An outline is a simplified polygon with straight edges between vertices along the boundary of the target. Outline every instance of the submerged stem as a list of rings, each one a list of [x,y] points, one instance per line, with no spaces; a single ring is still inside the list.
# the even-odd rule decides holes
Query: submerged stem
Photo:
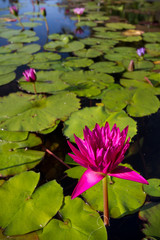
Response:
[[[46,17],[44,17],[46,28],[47,29],[47,33],[49,33],[49,29],[48,24]]]
[[[104,224],[105,226],[109,226],[109,216],[108,201],[108,188],[107,181],[107,177],[108,176],[104,177],[102,181],[103,183],[103,193],[104,207]]]
[[[70,166],[64,162],[62,160],[49,150],[47,148],[46,151],[47,152],[54,157],[60,162],[68,168],[70,168]]]

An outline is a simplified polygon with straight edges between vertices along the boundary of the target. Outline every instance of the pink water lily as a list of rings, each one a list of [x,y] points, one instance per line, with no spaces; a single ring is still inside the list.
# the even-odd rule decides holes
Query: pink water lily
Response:
[[[25,80],[29,82],[35,82],[36,80],[36,73],[35,69],[30,68],[30,69],[24,71],[26,72],[23,72],[24,77],[25,75]]]
[[[46,9],[44,7],[40,9],[41,13],[43,17],[46,17]]]
[[[122,166],[118,166],[122,161],[124,159],[124,155],[128,148],[129,144],[130,138],[126,139],[128,131],[128,125],[121,133],[119,128],[115,124],[111,131],[108,123],[106,123],[104,127],[100,127],[97,123],[92,131],[86,126],[84,130],[84,140],[81,139],[74,135],[76,143],[79,149],[76,148],[68,141],[69,146],[75,155],[69,153],[73,160],[82,166],[87,169],[84,173],[80,179],[73,192],[71,198],[73,199],[82,193],[96,184],[108,175],[111,176],[124,179],[142,183],[147,185],[148,183],[141,175],[134,171],[129,168]]]
[[[81,15],[84,13],[85,9],[86,8],[76,8],[74,9],[73,10],[74,14]]]
[[[19,11],[17,7],[15,6],[11,6],[9,9],[11,14],[15,16],[18,16],[18,11]]]

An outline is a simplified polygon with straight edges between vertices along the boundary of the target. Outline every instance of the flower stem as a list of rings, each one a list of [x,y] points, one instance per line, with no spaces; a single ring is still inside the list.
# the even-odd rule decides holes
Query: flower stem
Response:
[[[64,162],[52,152],[50,150],[46,149],[46,152],[53,156],[54,157],[60,162],[64,165],[65,165],[69,170],[70,166]]]
[[[17,18],[22,28],[23,31],[25,29],[24,26],[21,21],[18,15]]]
[[[48,24],[46,17],[44,17],[46,28],[47,29],[47,33],[49,33],[49,29]]]
[[[37,94],[35,83],[34,81],[33,83],[34,93]]]
[[[78,15],[78,22],[80,22],[80,15],[78,13],[77,17]]]
[[[102,181],[103,183],[103,193],[104,207],[104,224],[105,226],[109,226],[109,216],[108,201],[108,188],[107,181],[107,177],[108,176],[104,177]]]

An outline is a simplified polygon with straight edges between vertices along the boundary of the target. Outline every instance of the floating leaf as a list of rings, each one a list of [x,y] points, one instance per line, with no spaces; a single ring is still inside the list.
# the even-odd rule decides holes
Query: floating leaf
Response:
[[[27,45],[19,49],[18,52],[30,54],[34,53],[40,50],[40,48],[41,48],[39,44],[29,44],[31,45]]]
[[[106,27],[110,30],[115,30],[130,29],[135,29],[135,26],[131,24],[119,22],[114,22],[116,23],[106,23]]]
[[[45,153],[41,151],[31,150],[28,149],[28,147],[33,147],[41,144],[41,139],[36,136],[33,134],[29,134],[27,139],[26,139],[19,141],[18,140],[13,142],[9,141],[3,140],[0,141],[0,176],[2,176],[13,175],[32,168],[36,166],[42,159],[43,158]],[[11,140],[14,137],[14,133],[9,136]],[[16,133],[15,132],[15,137],[19,135],[21,135],[20,134],[16,135]]]
[[[134,117],[140,117],[152,114],[153,113],[157,112],[160,106],[160,103],[158,99],[149,89],[145,89],[145,91],[142,89],[138,89],[133,96],[132,101],[131,100],[130,105],[127,106],[127,111],[129,114],[130,115]]]
[[[160,179],[152,178],[148,180],[149,184],[150,185],[144,185],[144,190],[146,193],[147,194],[154,197],[160,197]]]
[[[28,138],[28,134],[30,133],[26,132],[15,132],[3,131],[4,130],[0,131],[0,139],[3,140],[12,142],[17,141],[15,142],[19,141],[22,141],[27,139]]]
[[[87,67],[94,63],[94,61],[90,59],[86,58],[80,58],[72,57],[69,57],[65,59],[67,60],[63,63],[65,65],[63,66],[76,68],[83,67]]]
[[[17,75],[13,72],[9,73],[3,75],[0,75],[0,86],[8,83],[14,80],[16,76]]]
[[[64,208],[60,209],[60,213],[63,219],[63,221],[62,221],[55,219],[49,222],[49,223],[43,230],[42,234],[39,234],[39,236],[40,240],[52,240],[54,235],[54,238],[59,239],[73,239],[76,237],[77,240],[82,240],[80,239],[86,240],[90,239],[91,240],[97,239],[98,240],[107,240],[107,234],[106,229],[98,213],[94,210],[81,199],[77,198],[73,200],[71,200],[69,196],[65,198],[65,202],[63,207]]]
[[[47,128],[52,127],[56,124],[57,118],[62,120],[67,118],[71,113],[79,108],[79,101],[73,93],[66,92],[56,95],[47,97],[43,95],[30,95],[18,92],[9,95],[9,96],[1,98],[0,108],[1,114],[0,122],[1,120],[0,128],[10,131],[41,131]],[[6,108],[7,110],[7,116],[6,113]]]
[[[70,118],[65,122],[64,133],[64,134],[71,139],[69,140],[75,142],[74,138],[74,134],[80,138],[83,139],[83,130],[87,125],[89,129],[93,129],[94,127],[97,122],[100,126],[104,125],[108,121],[111,126],[112,127],[116,122],[118,127],[120,127],[121,132],[126,126],[127,125],[129,125],[129,129],[128,136],[133,137],[136,133],[137,132],[136,127],[136,123],[133,119],[129,118],[127,114],[123,111],[110,114],[103,109],[105,108],[100,106],[98,107],[93,107],[87,108],[87,107],[72,114]]]
[[[32,28],[42,25],[41,23],[33,22],[23,22],[23,26],[26,27]],[[17,26],[21,26],[20,23],[17,23]]]
[[[83,58],[95,58],[103,54],[102,53],[102,52],[99,51],[95,49],[81,49],[83,50],[75,51],[74,53],[75,55]]]
[[[47,183],[43,185],[34,191],[39,179],[39,173],[29,172],[25,172],[15,176],[8,181],[4,183],[0,188],[0,196],[1,201],[0,210],[2,214],[0,218],[0,227],[5,228],[4,233],[6,235],[19,235],[27,233],[43,228],[48,222],[57,212],[61,206],[63,199],[63,194],[62,189],[58,183],[54,180]]]
[[[72,52],[80,50],[84,48],[84,44],[78,41],[75,41],[71,42],[63,46],[64,47],[59,50],[61,52]]]
[[[1,65],[1,62],[0,64],[0,75],[4,76],[2,75],[10,73],[13,74],[11,72],[15,71],[17,67],[18,66],[13,66],[13,65],[8,68],[8,64],[7,67],[5,65]]]
[[[63,90],[68,89],[69,85],[60,79],[60,77],[62,74],[62,72],[60,71],[40,71],[36,73],[37,77],[37,80],[35,84],[36,85],[36,89],[37,93],[43,93],[41,92],[48,93],[53,93],[58,92]],[[34,92],[33,84],[24,80],[24,78],[22,78],[19,80],[19,84],[20,88],[21,88],[29,92],[35,93]]]
[[[145,205],[144,206],[139,213],[139,215],[140,219],[145,221],[146,223],[144,225],[144,229],[142,230],[145,235],[150,238],[150,237],[154,237],[152,238],[158,240],[160,239],[160,231],[159,227],[160,217],[159,211],[160,213],[160,204],[158,203],[149,203]]]
[[[147,33],[143,33],[143,40],[147,42],[160,42],[160,32],[145,32]]]
[[[83,26],[94,27],[98,24],[97,23],[92,21],[81,21],[75,24],[77,25],[75,26],[79,27]]]
[[[20,66],[28,63],[33,59],[32,55],[28,54],[20,53],[16,52],[18,53],[13,53],[2,55],[0,55],[0,65],[4,66],[5,64],[5,68],[7,66],[15,67],[16,66]]]
[[[112,62],[98,62],[93,64],[90,66],[90,70],[91,69],[97,72],[106,73],[112,73],[110,74],[122,72],[125,70],[123,66],[119,66]]]

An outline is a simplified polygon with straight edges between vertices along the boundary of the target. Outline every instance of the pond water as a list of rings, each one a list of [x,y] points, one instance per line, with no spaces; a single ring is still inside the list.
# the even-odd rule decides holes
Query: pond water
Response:
[[[160,156],[159,142],[160,128],[160,103],[159,99],[160,91],[160,1],[134,0],[126,0],[52,0],[36,1],[32,0],[24,1],[0,0],[0,138],[0,150],[1,154],[0,163],[0,239],[29,239],[52,240],[56,239],[113,240],[121,240],[160,239],[160,166],[159,162]],[[102,180],[77,198],[70,200],[72,192],[85,169],[72,160],[68,155],[71,150],[67,143],[67,139],[75,145],[74,134],[83,140],[83,129],[87,126],[92,130],[97,122],[102,128],[107,121],[111,127],[116,123],[121,132],[127,126],[129,126],[128,135],[131,139],[130,146],[125,155],[123,166],[132,168],[148,180],[149,185],[144,184],[113,177],[108,178],[108,187],[110,226],[105,228],[103,222],[103,207]],[[31,68],[36,70],[36,82],[26,81],[23,75],[24,71]],[[74,14],[74,8],[83,8],[82,15]],[[9,8],[16,6],[18,13],[11,14]],[[140,54],[137,49],[145,50]],[[46,11],[46,15],[41,11]]]

